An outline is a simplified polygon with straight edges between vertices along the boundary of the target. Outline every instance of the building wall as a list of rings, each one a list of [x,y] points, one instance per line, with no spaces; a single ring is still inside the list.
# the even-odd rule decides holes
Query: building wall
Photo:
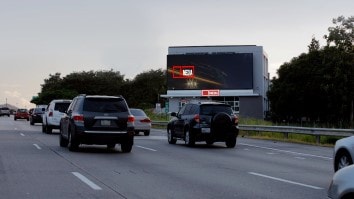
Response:
[[[233,90],[220,90],[220,96],[235,96],[239,97],[240,105],[239,115],[242,117],[265,118],[265,112],[268,111],[268,100],[266,95],[269,87],[268,58],[262,46],[249,45],[243,46],[231,45],[233,46],[183,46],[169,47],[168,52],[169,55],[180,54],[203,53],[252,53],[253,55],[253,89],[241,90],[243,89]],[[169,99],[169,112],[175,112],[179,110],[181,101],[190,102],[188,101],[208,100],[208,98],[201,98],[201,90],[168,90],[166,95],[160,95]]]
[[[263,99],[260,95],[259,97],[240,97],[240,112],[239,114],[241,118],[263,118],[263,109],[262,105]]]

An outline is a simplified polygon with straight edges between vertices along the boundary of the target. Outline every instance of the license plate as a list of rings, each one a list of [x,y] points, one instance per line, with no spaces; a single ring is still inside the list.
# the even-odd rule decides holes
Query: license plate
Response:
[[[101,125],[104,126],[110,126],[111,125],[111,121],[109,120],[101,120]]]
[[[210,128],[201,128],[201,132],[204,133],[210,133]]]

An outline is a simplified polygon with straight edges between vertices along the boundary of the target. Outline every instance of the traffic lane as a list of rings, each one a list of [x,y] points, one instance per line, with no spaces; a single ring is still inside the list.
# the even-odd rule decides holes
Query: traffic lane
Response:
[[[326,190],[333,174],[331,166],[332,159],[325,155],[332,150],[325,147],[317,150],[319,154],[300,153],[293,151],[288,151],[289,147],[285,145],[292,145],[288,143],[283,143],[279,144],[284,146],[278,150],[275,148],[268,148],[269,141],[260,141],[260,143],[264,142],[266,147],[259,147],[253,143],[248,145],[244,144],[238,144],[235,150],[231,149],[225,149],[224,144],[217,144],[211,147],[203,144],[197,144],[197,146],[192,148],[184,147],[181,141],[177,146],[171,145],[174,148],[168,147],[173,150],[169,152],[168,148],[164,149],[158,149],[152,145],[147,145],[144,147],[160,150],[164,150],[164,153],[174,153],[175,150],[183,150],[185,149],[189,151],[178,153],[181,155],[174,155],[178,159],[183,160],[194,151],[196,151],[203,157],[213,157],[205,162],[198,163],[201,165],[209,165],[215,163],[215,167],[220,167],[224,164],[226,169],[240,169],[254,177],[260,178],[259,180],[279,183],[280,182],[296,187],[309,188],[313,190],[313,198],[321,198],[326,197]],[[243,143],[248,141],[248,139],[239,139],[239,142]],[[306,148],[317,148],[319,147],[303,145]],[[301,197],[304,197],[302,189],[299,193]],[[234,179],[239,179],[236,175]],[[305,198],[310,194],[306,194]],[[180,149],[174,147],[180,147]],[[193,157],[187,158],[192,159]]]
[[[134,156],[130,154],[124,154],[124,156],[118,156],[121,157],[127,157],[131,158],[138,154],[139,157],[134,158],[131,161],[122,159],[117,167],[123,170],[121,171],[117,171],[112,168],[111,172],[104,172],[104,174],[96,175],[100,178],[99,176],[103,176],[107,175],[108,183],[112,177],[112,173],[117,174],[124,174],[129,175],[129,177],[125,176],[124,179],[129,179],[127,180],[120,181],[120,178],[117,178],[118,182],[113,181],[113,182],[107,184],[113,184],[109,187],[115,187],[119,185],[118,187],[123,187],[128,186],[122,190],[125,195],[133,194],[133,196],[139,196],[139,191],[130,190],[129,187],[135,184],[141,184],[146,188],[146,186],[150,186],[155,185],[158,187],[163,187],[171,180],[166,180],[164,175],[160,177],[154,177],[161,180],[156,180],[151,181],[147,180],[148,176],[141,178],[136,176],[141,176],[139,175],[130,176],[131,173],[136,173],[138,174],[145,173],[145,171],[139,172],[141,168],[146,168],[146,164],[147,165],[153,164],[157,162],[165,162],[170,163],[162,168],[174,168],[173,165],[177,165],[184,158],[186,158],[186,154],[188,154],[192,151],[196,151],[200,147],[201,147],[197,154],[197,158],[192,156],[185,161],[187,163],[186,167],[185,165],[178,168],[189,168],[188,163],[194,161],[188,161],[188,159],[198,159],[202,155],[210,150],[217,154],[212,154],[207,156],[211,156],[214,158],[208,158],[206,163],[201,162],[196,165],[203,166],[215,162],[225,162],[225,160],[216,160],[215,157],[218,157],[222,154],[217,150],[223,150],[222,155],[226,154],[230,152],[234,151],[234,149],[227,149],[221,144],[220,146],[217,144],[210,149],[203,148],[207,145],[198,145],[194,148],[185,147],[184,145],[180,146],[180,144],[176,145],[171,145],[167,144],[167,141],[164,136],[159,136],[153,135],[151,136],[137,136],[136,139],[133,151]],[[57,136],[53,135],[42,134],[47,138],[51,138],[49,139],[52,143],[48,142],[53,148],[59,151],[61,150],[68,155],[69,159],[73,160],[77,159],[81,160],[76,164],[79,165],[83,164],[87,166],[90,165],[90,160],[98,158],[92,158],[92,153],[97,154],[102,158],[96,162],[101,162],[106,168],[109,167],[111,160],[107,164],[103,162],[113,158],[104,157],[107,155],[107,151],[105,147],[91,146],[83,147],[80,153],[72,153],[65,149],[58,147],[58,143]],[[173,194],[176,189],[173,187],[180,187],[180,189],[187,189],[183,186],[186,183],[182,180],[181,182],[177,182],[181,184],[179,186],[174,184],[169,191],[162,191],[159,189],[153,192],[155,186],[147,190],[153,191],[152,196],[163,196]],[[244,194],[243,197],[249,197],[252,192],[247,191],[248,185],[236,193],[232,192],[233,191],[227,192],[232,195],[220,195],[224,197],[227,196],[232,197],[236,194]],[[155,153],[155,155],[158,154],[158,160],[151,161],[154,153],[146,155],[142,155],[146,152],[158,152],[163,150],[163,154],[167,154],[168,158],[161,158],[161,153]],[[241,174],[247,174],[245,178],[247,180],[247,179],[256,177],[257,180],[255,184],[259,183],[260,176],[251,175],[252,171],[248,171],[244,170]],[[178,192],[178,196],[188,197],[185,195],[192,194],[195,196],[197,194],[201,195],[203,193],[182,193]],[[250,158],[247,153],[243,160],[239,158],[238,162],[247,162],[248,159],[252,159],[252,155]],[[205,195],[213,195],[214,192],[218,192],[216,187],[215,191],[210,192],[208,187],[208,189],[202,192],[207,194]],[[244,167],[248,169],[249,165],[259,164],[259,161],[256,163],[252,162],[243,166],[238,166],[242,169]],[[237,172],[237,176],[233,176],[232,180],[239,179],[243,176]],[[216,179],[223,178],[223,175],[229,175],[228,172],[214,177]],[[133,165],[142,165],[135,168],[138,170],[128,170]],[[226,165],[236,165],[235,168],[237,168],[237,164],[235,162],[231,162]],[[229,167],[223,167],[218,163],[217,167],[229,169]],[[151,173],[155,173],[155,176],[159,176],[160,171],[153,172]],[[87,162],[83,161],[81,158],[87,156]],[[260,174],[264,175],[265,172],[257,172],[259,173],[253,171],[253,173]],[[194,176],[198,176],[198,173],[202,171],[198,170],[193,172],[197,174]],[[204,181],[200,182],[195,182],[199,187]],[[198,190],[205,190],[204,186],[200,186]],[[216,171],[211,170],[206,172],[201,173],[212,173]],[[172,172],[167,172],[173,175],[173,171],[179,171],[175,169],[172,169]],[[146,190],[142,191],[141,195],[146,195]],[[119,152],[115,153],[108,153],[110,156],[115,154],[119,154]],[[127,163],[126,168],[122,167],[123,163]],[[266,182],[270,179],[260,178]],[[313,199],[319,194],[314,193]],[[187,172],[194,169],[186,169]],[[239,150],[239,145],[235,150]],[[189,175],[184,177],[189,177],[194,175]],[[221,185],[227,187],[227,185],[223,185],[221,181]],[[232,189],[236,189],[233,184]],[[163,143],[158,144],[159,140]],[[240,186],[247,183],[243,182]],[[231,157],[226,159],[228,160],[233,158]],[[126,183],[132,180],[132,183]],[[170,160],[171,156],[174,159]],[[187,178],[186,181],[191,181]],[[276,195],[271,197],[276,198]],[[96,166],[94,165],[88,168],[89,168]],[[179,161],[173,162],[178,159]],[[269,166],[272,167],[273,163]],[[140,154],[143,156],[140,158]],[[231,156],[235,156],[233,153]],[[147,157],[147,160],[143,159]],[[140,160],[144,160],[141,163]],[[261,195],[264,193],[257,193],[260,194]],[[246,147],[244,150],[247,151]],[[52,139],[54,137],[57,139]],[[291,173],[290,171],[286,173]],[[177,175],[177,180],[179,175]],[[279,183],[280,181],[275,182]],[[264,151],[263,149],[260,151]],[[288,169],[284,171],[288,171]],[[257,171],[256,169],[253,170]],[[266,190],[270,189],[263,189]],[[239,154],[245,154],[244,153]],[[259,154],[259,152],[256,153]]]
[[[323,177],[323,171],[319,170],[320,176],[310,176],[317,171],[316,166],[304,169],[302,164],[296,165],[298,159],[292,158],[288,160],[289,156],[285,153],[285,158],[281,156],[268,157],[258,151],[241,150],[244,148],[229,149],[218,145],[210,147],[202,144],[192,148],[181,145],[169,145],[166,140],[147,137],[138,137],[135,141],[133,152],[129,154],[122,154],[115,152],[108,153],[105,147],[95,146],[83,146],[76,154],[63,150],[63,155],[75,164],[80,165],[88,172],[126,197],[140,197],[144,196],[158,198],[164,198],[168,196],[175,198],[181,197],[186,198],[204,197],[209,198],[221,197],[225,198],[232,197],[247,198],[251,197],[262,198],[308,198],[322,198],[326,196],[325,187],[330,177]],[[97,164],[92,164],[92,152],[95,156],[95,161],[102,165],[104,169],[97,168]],[[321,182],[308,181],[308,178],[318,178],[322,176]],[[143,189],[131,189],[131,187],[143,187]],[[315,171],[305,169],[315,169]]]
[[[39,125],[40,126],[42,125],[39,123],[34,125],[37,125],[35,126],[31,126],[29,122],[25,119],[16,119],[18,120],[14,121],[14,116],[12,115],[9,117],[0,117],[0,130],[6,131],[7,130],[11,131],[15,130],[32,131],[37,131]]]
[[[42,198],[121,198],[117,193],[109,189],[102,191],[97,191],[88,186],[79,179],[73,172],[86,173],[76,166],[71,164],[43,145],[35,139],[28,135],[33,132],[13,131],[0,131],[0,192],[3,198],[31,198],[35,199]]]

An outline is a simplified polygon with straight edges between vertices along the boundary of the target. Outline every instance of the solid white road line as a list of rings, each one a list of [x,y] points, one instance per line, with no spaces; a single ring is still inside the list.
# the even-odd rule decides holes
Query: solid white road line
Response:
[[[137,145],[136,147],[148,150],[156,152],[157,150],[145,147]]]
[[[282,150],[274,148],[269,147],[265,147],[254,145],[243,143],[239,143],[239,145],[242,145],[252,147],[263,149],[272,150],[274,151],[288,153],[298,155],[312,157],[320,158],[323,159],[332,160],[332,158],[323,156],[316,155],[303,153],[295,152],[294,151]]]
[[[301,186],[310,188],[318,190],[324,189],[323,188],[315,186],[305,184],[292,181],[279,178],[274,177],[261,174],[253,172],[248,172],[249,174],[261,177],[270,179],[278,181],[287,183]]]
[[[41,147],[37,144],[32,144],[39,150],[41,150]]]
[[[102,188],[97,185],[84,176],[78,172],[71,172],[72,174],[78,178],[83,182],[92,188],[92,189],[97,190],[102,190]]]

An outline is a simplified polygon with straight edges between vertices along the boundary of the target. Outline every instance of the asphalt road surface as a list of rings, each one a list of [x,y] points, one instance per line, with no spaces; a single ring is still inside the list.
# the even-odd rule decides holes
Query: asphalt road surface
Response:
[[[165,130],[153,129],[150,136],[135,136],[133,149],[131,153],[122,153],[118,144],[114,150],[108,150],[105,146],[93,145],[84,145],[76,152],[71,152],[67,149],[59,146],[58,130],[54,130],[52,134],[45,134],[41,132],[41,124],[31,125],[25,120],[14,121],[12,117],[0,117],[0,198],[13,199],[23,198],[40,199],[73,198],[77,199],[100,198],[185,198],[228,198],[247,199],[251,198],[260,199],[320,199],[327,198],[327,189],[333,175],[332,162],[332,148],[242,138],[238,138],[236,148],[230,149],[225,147],[225,143],[216,143],[210,147],[203,143],[199,143],[194,147],[186,147],[182,141],[178,141],[176,145],[168,145]]]

